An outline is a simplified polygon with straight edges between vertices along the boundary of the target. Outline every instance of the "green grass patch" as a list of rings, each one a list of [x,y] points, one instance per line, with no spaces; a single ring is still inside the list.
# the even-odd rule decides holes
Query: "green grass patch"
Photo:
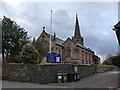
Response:
[[[72,64],[75,65],[84,65],[91,66],[91,64]]]
[[[6,63],[9,64],[25,64],[23,63]]]
[[[78,64],[81,65],[86,65],[90,66],[92,64]]]
[[[55,65],[66,64],[64,63],[42,63],[38,64],[28,64],[31,65]],[[27,64],[25,63],[5,63],[8,64],[15,64],[13,65],[18,64]]]
[[[42,63],[38,64],[29,64],[32,65],[59,65],[64,64],[77,65],[82,65],[89,66],[93,66],[95,64],[78,64],[66,63]],[[21,64],[26,64],[24,63],[6,63],[8,64],[12,64],[16,65]],[[104,65],[101,64],[97,65],[94,66],[114,66],[112,65]]]
[[[55,65],[66,64],[64,63],[41,63],[39,64],[36,65]]]
[[[112,65],[106,65],[99,64],[99,65],[96,66],[114,66]]]

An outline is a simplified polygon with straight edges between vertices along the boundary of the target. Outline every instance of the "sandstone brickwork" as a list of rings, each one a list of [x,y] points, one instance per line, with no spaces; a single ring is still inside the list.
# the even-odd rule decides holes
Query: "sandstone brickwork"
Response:
[[[81,37],[79,22],[77,14],[76,17],[76,21],[75,26],[74,37],[73,35],[72,39],[68,37],[65,41],[60,39],[61,38],[57,38],[55,33],[53,37],[53,35],[51,35],[51,48],[52,52],[57,53],[61,55],[62,62],[67,63],[75,63],[90,64],[99,64],[100,62],[100,58],[96,55],[95,55],[94,51],[89,48],[86,48],[84,45],[84,40],[82,36]],[[43,31],[39,37],[38,37],[37,41],[40,41],[49,42],[50,40],[50,34],[46,33],[44,29],[43,30]],[[46,59],[45,58],[41,61],[44,62],[45,62]],[[48,44],[50,43],[46,43]]]

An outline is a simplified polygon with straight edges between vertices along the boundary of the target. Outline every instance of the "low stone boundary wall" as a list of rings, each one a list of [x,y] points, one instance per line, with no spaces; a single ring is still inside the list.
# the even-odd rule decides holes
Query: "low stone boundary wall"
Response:
[[[80,78],[88,76],[95,73],[108,71],[111,70],[112,70],[116,67],[110,66],[103,66],[87,65],[78,65],[68,64],[64,64],[48,65],[34,65],[18,64],[3,64],[2,67],[2,79],[5,80],[19,81],[24,82],[42,83],[52,83],[56,82],[56,77],[57,73],[71,73],[75,72],[75,67],[77,67],[77,70],[79,74]]]
[[[97,73],[102,72],[108,71],[112,70],[112,67],[104,66],[96,66],[96,71]]]
[[[78,68],[79,76],[80,78],[88,76],[95,73],[95,66],[83,65],[76,65],[73,67],[77,67]]]

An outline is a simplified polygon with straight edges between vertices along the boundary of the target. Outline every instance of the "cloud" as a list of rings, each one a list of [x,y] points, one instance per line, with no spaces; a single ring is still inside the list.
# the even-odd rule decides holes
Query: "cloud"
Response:
[[[68,38],[66,37],[71,37],[72,33],[73,33],[72,30],[73,26],[72,28],[73,24],[71,22],[72,19],[70,17],[67,11],[62,9],[59,9],[54,12],[53,21],[53,32],[56,32],[58,37],[59,37],[65,40],[66,39]]]
[[[118,3],[83,3],[82,5],[84,6],[78,6],[80,5],[76,6],[80,8],[83,10],[79,12],[80,17],[79,17],[81,29],[82,36],[84,37],[85,42],[85,46],[89,47],[93,50],[99,55],[101,56],[101,59],[105,59],[102,57],[104,57],[108,54],[116,54],[118,46],[116,37],[113,30],[112,31],[113,26],[117,23],[118,19],[118,14],[117,9],[118,11],[117,4]]]
[[[81,34],[84,38],[85,46],[92,49],[93,50],[103,59],[102,57],[104,57],[108,54],[115,54],[117,51],[117,40],[114,31],[112,31],[113,26],[118,22],[118,7],[116,2],[104,2],[100,3],[96,2],[89,2],[65,3],[53,3],[31,2],[23,2],[21,3],[13,6],[8,3],[2,3],[2,8],[3,14],[11,18],[24,28],[29,32],[29,36],[35,37],[38,38],[42,31],[42,27],[45,26],[46,28],[46,32],[50,33],[50,16],[51,12],[50,11],[52,8],[53,12],[53,21],[52,26],[53,24],[52,30],[52,34],[55,32],[57,36],[58,37],[64,40],[68,37],[72,37],[74,34],[75,21],[75,17],[76,13],[77,13],[79,20],[81,32]],[[2,15],[1,13],[0,16]]]

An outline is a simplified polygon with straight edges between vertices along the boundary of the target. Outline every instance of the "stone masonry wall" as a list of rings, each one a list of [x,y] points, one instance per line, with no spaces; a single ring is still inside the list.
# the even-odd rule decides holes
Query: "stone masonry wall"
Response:
[[[1,78],[4,80],[9,80],[20,81],[24,81],[38,83],[51,83],[56,82],[56,74],[60,72],[63,73],[71,73],[73,72],[73,68],[72,65],[67,64],[55,65],[21,65],[23,64],[19,65],[5,64],[3,66],[2,73],[3,77]]]
[[[117,67],[113,66],[96,66],[96,73],[109,71],[112,70],[117,70]]]
[[[79,76],[80,78],[85,77],[91,75],[95,73],[95,66],[82,65],[78,65],[77,67],[78,67]]]
[[[2,79],[4,80],[19,81],[25,82],[40,83],[52,83],[56,82],[56,77],[57,73],[71,73],[75,72],[75,67],[77,67],[77,70],[79,73],[80,78],[88,76],[97,72],[103,72],[108,71],[114,69],[114,67],[108,66],[96,66],[80,65],[67,64],[63,64],[47,65],[33,65],[17,64],[3,64],[2,67]]]

